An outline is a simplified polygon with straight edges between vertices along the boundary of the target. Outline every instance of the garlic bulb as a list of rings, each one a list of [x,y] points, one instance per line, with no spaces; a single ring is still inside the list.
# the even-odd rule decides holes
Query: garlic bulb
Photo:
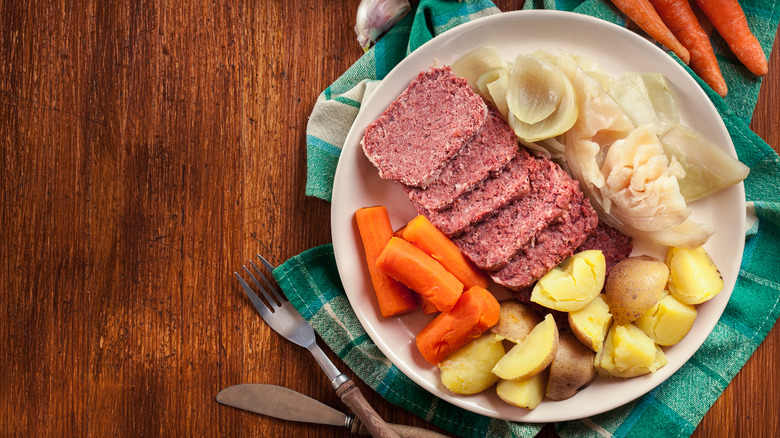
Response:
[[[357,9],[355,31],[357,35],[357,40],[366,52],[374,42],[407,14],[411,8],[408,0],[362,0]]]

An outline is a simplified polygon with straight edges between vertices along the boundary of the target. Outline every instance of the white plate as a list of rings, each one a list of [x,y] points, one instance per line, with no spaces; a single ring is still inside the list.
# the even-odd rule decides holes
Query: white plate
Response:
[[[711,102],[693,79],[669,56],[653,44],[631,32],[605,21],[584,15],[555,11],[517,11],[495,15],[466,23],[435,38],[414,52],[389,73],[362,108],[348,136],[337,167],[332,200],[332,235],[337,264],[347,295],[356,314],[371,338],[388,358],[405,374],[422,387],[444,400],[475,413],[519,422],[555,422],[587,417],[610,410],[638,398],[664,381],[685,363],[702,344],[717,322],[730,296],[737,277],[743,251],[745,211],[744,187],[740,184],[693,204],[693,219],[714,225],[718,230],[705,246],[723,273],[725,289],[712,300],[700,306],[698,317],[690,333],[682,342],[665,350],[669,363],[654,374],[628,379],[599,379],[572,398],[557,402],[544,400],[534,411],[511,406],[500,400],[492,388],[478,395],[464,396],[451,393],[440,382],[438,369],[424,361],[414,343],[415,334],[432,318],[417,312],[403,317],[383,318],[376,304],[353,214],[359,207],[385,205],[395,229],[417,215],[403,190],[395,183],[379,179],[376,170],[365,157],[359,144],[366,126],[378,117],[418,73],[434,65],[449,64],[471,49],[487,44],[495,46],[508,59],[540,49],[555,53],[560,50],[589,57],[615,76],[627,71],[664,73],[679,101],[682,122],[704,133],[733,155],[734,148],[727,131]],[[649,253],[663,257],[662,249],[636,241],[634,253]],[[490,287],[500,298],[509,297],[500,287]]]

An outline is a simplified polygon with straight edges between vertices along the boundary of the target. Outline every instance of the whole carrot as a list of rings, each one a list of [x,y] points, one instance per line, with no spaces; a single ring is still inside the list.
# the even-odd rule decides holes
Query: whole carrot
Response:
[[[758,76],[764,76],[768,71],[768,65],[766,56],[763,51],[760,44],[749,28],[744,12],[737,0],[696,0],[699,6],[739,60],[753,73]]]
[[[664,23],[652,5],[648,0],[610,0],[615,6],[649,35],[661,44],[673,51],[684,63],[688,64],[690,60],[690,56],[688,51],[677,39],[674,35]]]
[[[727,94],[727,86],[720,69],[708,36],[701,26],[695,14],[687,0],[650,0],[655,9],[661,18],[676,37],[688,49],[690,56],[690,66],[711,88],[723,97]]]

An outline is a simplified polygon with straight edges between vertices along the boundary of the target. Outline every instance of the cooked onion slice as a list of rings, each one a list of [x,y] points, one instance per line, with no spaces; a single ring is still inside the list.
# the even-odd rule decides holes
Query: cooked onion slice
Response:
[[[509,109],[518,121],[531,125],[546,119],[555,112],[571,84],[563,73],[555,66],[532,55],[519,55],[514,61],[509,78],[509,86],[507,90],[507,98]]]
[[[452,63],[451,67],[455,74],[468,80],[469,84],[474,91],[478,93],[480,92],[477,82],[483,74],[496,68],[507,68],[507,64],[505,60],[494,46],[486,45],[477,48],[465,54]],[[484,94],[483,97],[488,97]]]
[[[526,142],[535,142],[557,136],[569,130],[577,120],[578,114],[578,109],[575,90],[571,82],[557,67],[553,66],[551,70],[558,73],[552,73],[563,80],[558,84],[563,86],[556,108],[545,118],[533,123],[529,123],[517,116],[517,112],[514,108],[520,106],[519,93],[512,91],[517,83],[513,83],[513,73],[517,64],[516,60],[509,78],[509,87],[507,93],[507,99],[509,110],[507,121],[520,139]],[[535,104],[530,104],[539,111],[536,115],[546,113],[549,108],[544,108],[545,104],[540,101]],[[525,114],[526,121],[538,118],[531,115],[533,111],[529,107],[520,112]],[[557,91],[548,93],[550,95],[559,94]],[[530,98],[525,101],[530,102]]]

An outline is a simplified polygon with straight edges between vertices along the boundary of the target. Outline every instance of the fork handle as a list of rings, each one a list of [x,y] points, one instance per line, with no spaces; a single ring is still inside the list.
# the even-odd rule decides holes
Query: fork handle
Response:
[[[347,380],[336,389],[336,392],[342,400],[356,415],[374,438],[401,438],[398,434],[390,428],[386,422],[382,419],[370,405],[359,389],[352,380]]]

